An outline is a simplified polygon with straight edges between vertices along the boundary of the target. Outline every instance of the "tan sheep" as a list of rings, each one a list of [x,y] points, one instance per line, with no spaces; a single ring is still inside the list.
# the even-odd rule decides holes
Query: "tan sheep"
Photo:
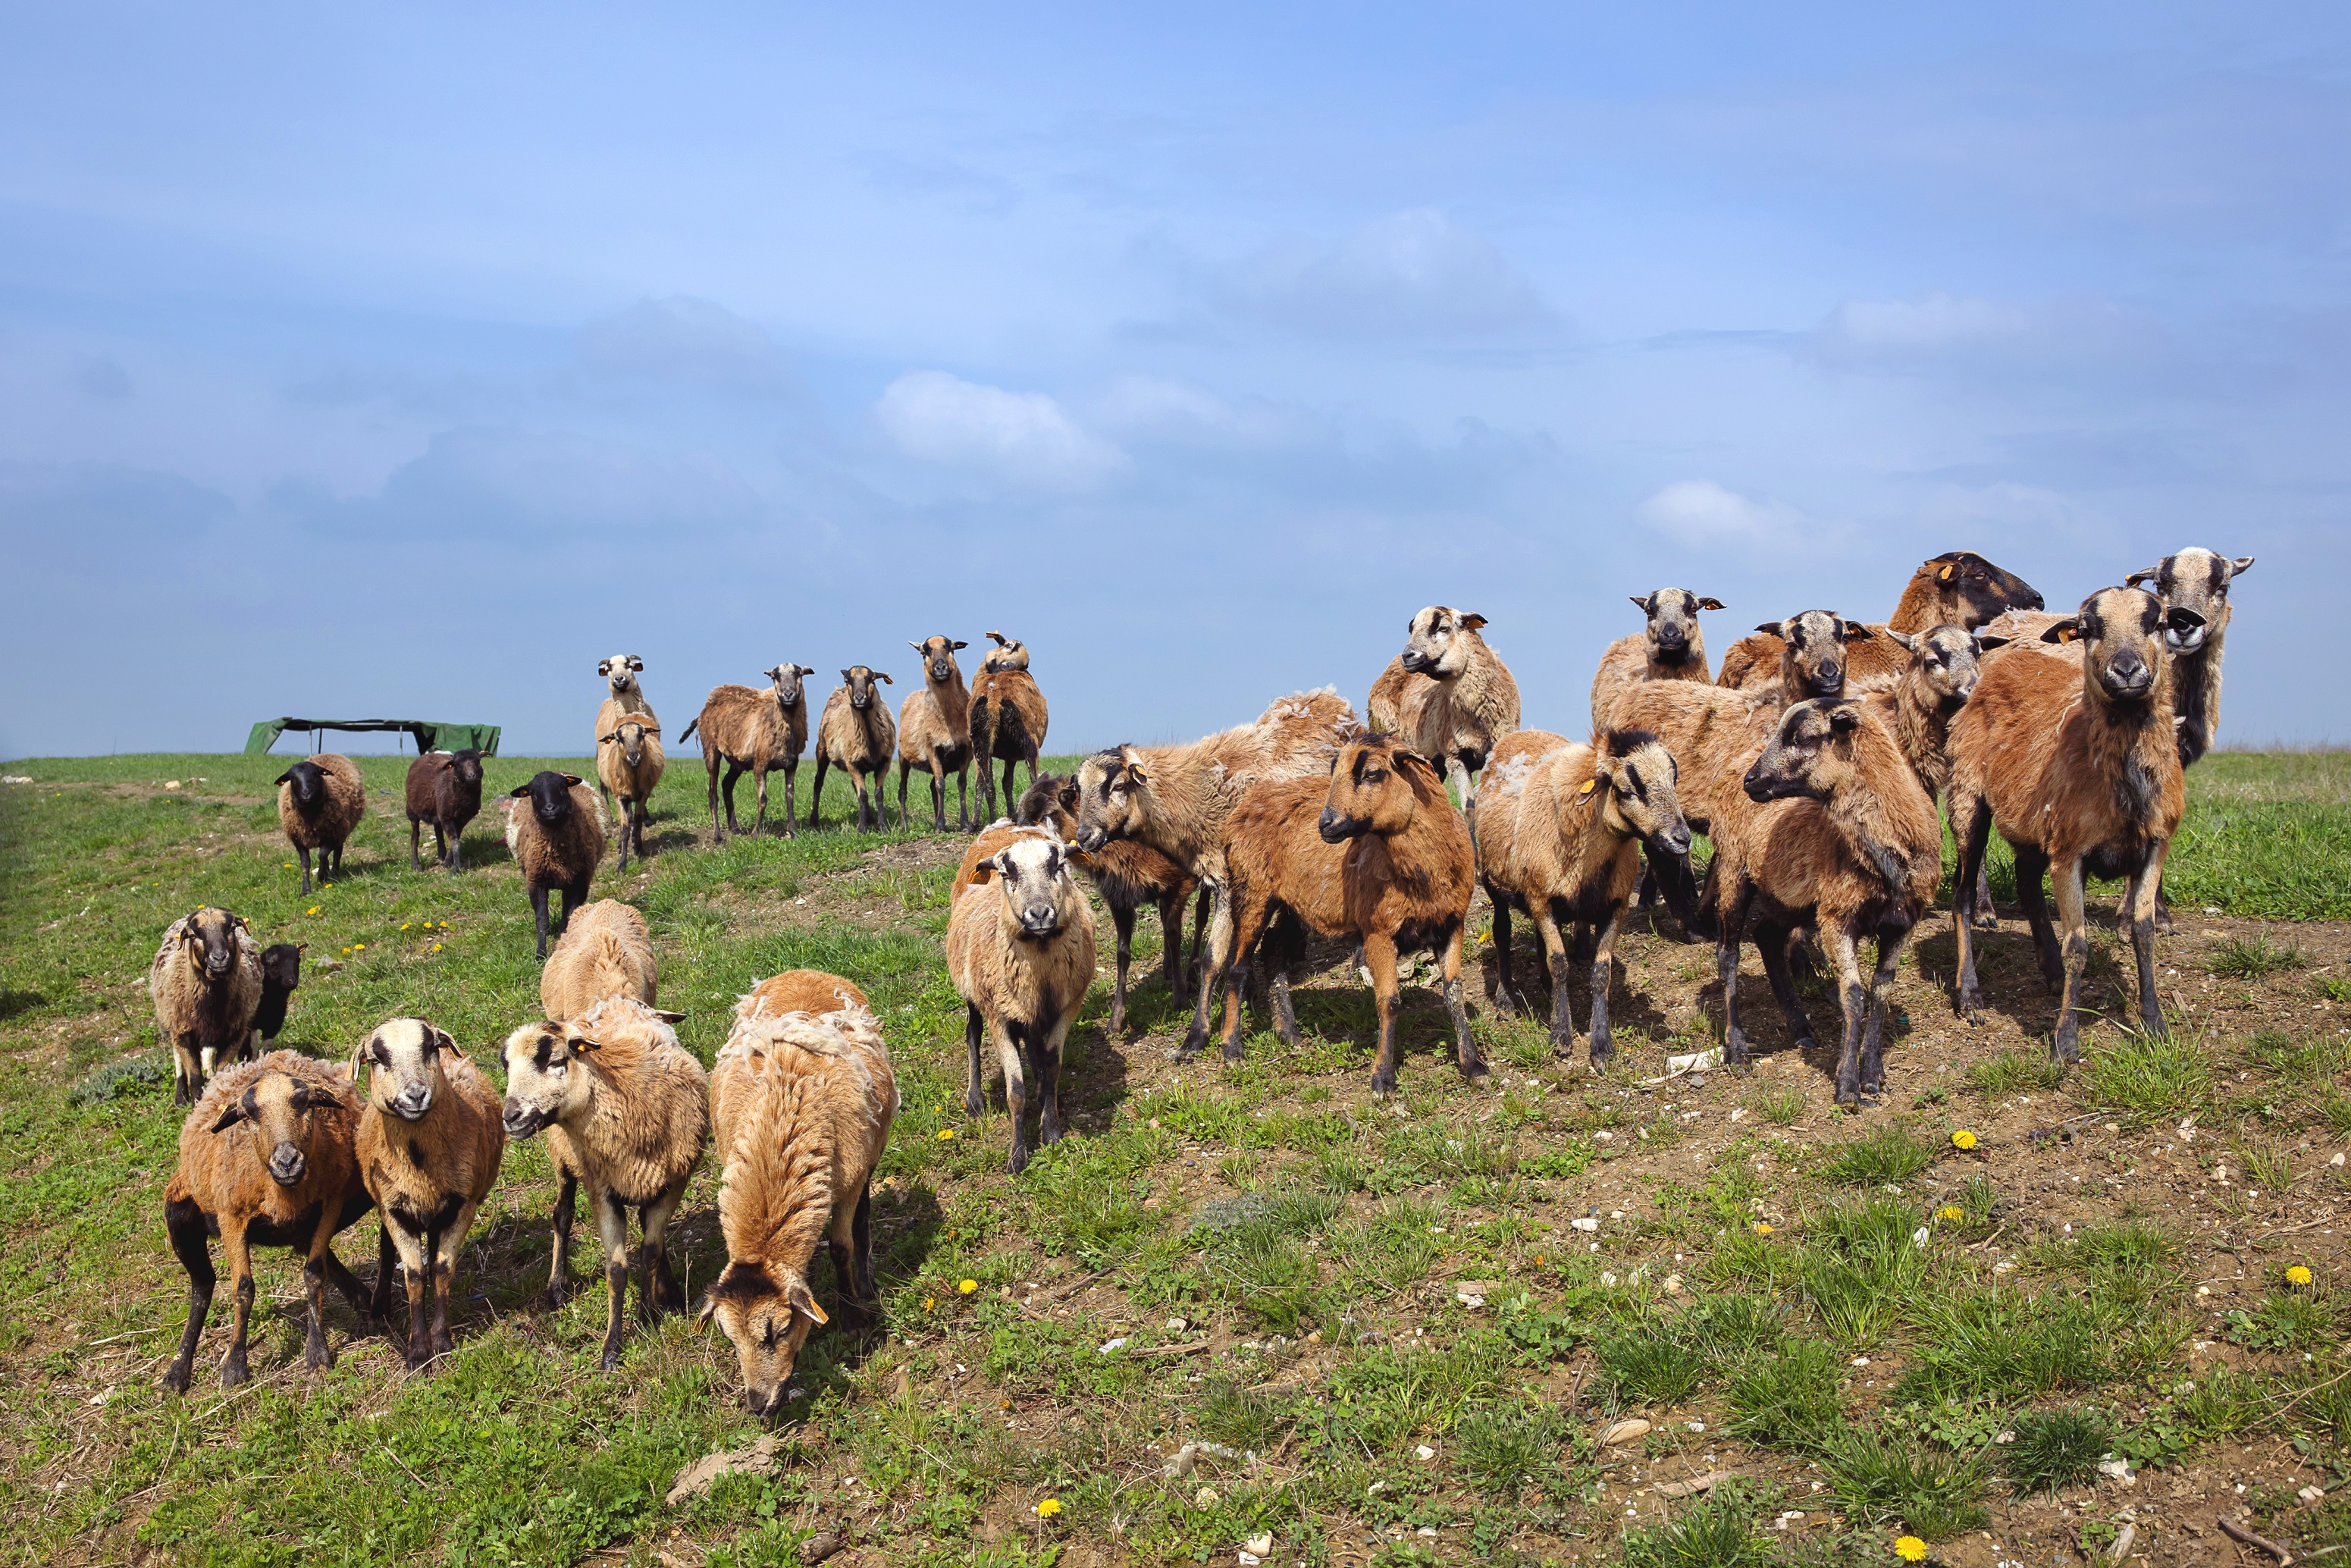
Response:
[[[296,763],[277,778],[279,824],[297,851],[303,873],[302,892],[312,891],[311,855],[318,854],[318,881],[324,882],[330,869],[340,875],[343,848],[364,814],[366,792],[360,770],[348,758],[338,754],[321,754]]]
[[[895,727],[887,703],[874,688],[873,683],[895,684],[890,675],[859,664],[841,671],[843,685],[831,694],[820,716],[816,745],[816,774],[810,810],[810,827],[819,827],[823,786],[828,767],[839,767],[848,775],[858,803],[857,826],[860,831],[889,828],[886,803],[880,790],[895,750]]]
[[[1479,633],[1486,619],[1433,604],[1417,612],[1408,623],[1407,644],[1374,685],[1368,706],[1374,731],[1395,733],[1411,749],[1442,766],[1464,805],[1473,805],[1471,775],[1480,770],[1495,742],[1520,727],[1520,696],[1514,678]]]
[[[1631,601],[1645,612],[1645,631],[1617,639],[1604,652],[1592,686],[1593,733],[1597,736],[1608,729],[1607,715],[1625,689],[1644,680],[1681,680],[1711,684],[1702,632],[1697,617],[1700,612],[1726,608],[1718,599],[1698,597],[1686,590],[1667,588],[1645,596],[1631,596]]]
[[[595,793],[586,788],[578,775],[544,770],[509,793],[519,803],[509,812],[507,839],[521,873],[537,921],[538,957],[545,960],[549,925],[548,904],[549,892],[559,892],[562,899],[552,929],[560,936],[573,910],[585,902],[595,870],[602,856],[607,833]]]
[[[1870,624],[1870,632],[1896,631],[1913,635],[1937,624],[1951,623],[1969,629],[1981,628],[2009,610],[2041,611],[2043,596],[2027,582],[1971,551],[1959,550],[1928,559],[1913,572],[1888,622]],[[1739,640],[1726,653],[1719,684],[1735,688],[1768,685],[1779,678],[1782,651],[1773,636],[1761,633]],[[1849,677],[1861,681],[1899,677],[1905,664],[1900,645],[1882,640],[1856,642],[1849,651]]]
[[[978,768],[984,819],[997,814],[998,800],[991,769],[996,761],[1003,764],[1003,802],[1008,810],[1015,799],[1015,764],[1026,760],[1033,786],[1050,717],[1047,702],[1029,672],[1029,653],[1025,644],[993,630],[986,634],[998,645],[983,659],[973,684],[970,712],[973,757]]]
[[[644,918],[635,907],[618,900],[604,899],[588,904],[575,912],[541,973],[540,995],[546,1016],[556,1019],[574,1019],[607,997],[623,996],[652,1006],[657,1001],[658,961]]]
[[[982,1030],[994,1034],[1012,1129],[1008,1171],[1019,1175],[1029,1161],[1024,1122],[1032,1083],[1040,1103],[1039,1145],[1047,1147],[1061,1138],[1060,1082],[1064,1040],[1084,1001],[1094,970],[1094,941],[1090,910],[1071,873],[1069,851],[1041,830],[1024,830],[983,864],[991,878],[967,888],[951,911],[946,952],[949,979],[967,1004],[967,1079],[965,1110],[975,1118],[984,1111],[981,1058]]]
[[[783,768],[785,831],[788,837],[797,831],[794,795],[797,768],[808,737],[803,677],[814,669],[785,662],[765,672],[772,685],[767,692],[732,684],[713,687],[701,712],[681,736],[681,744],[700,729],[715,838],[723,844],[727,834],[737,831],[733,792],[737,779],[747,768],[753,773],[758,796],[754,836],[763,831],[768,797],[767,776],[775,768]],[[721,763],[725,763],[725,827],[720,827]]]
[[[223,1060],[249,1059],[265,980],[259,946],[246,920],[223,908],[206,905],[167,926],[147,976],[160,1038],[173,1052],[175,1104],[193,1103]]]
[[[632,841],[640,857],[645,852],[644,833],[649,822],[649,798],[666,768],[658,724],[646,716],[628,715],[617,720],[611,731],[600,737],[596,760],[601,783],[608,797],[617,799],[619,806],[619,867],[627,868]]]
[[[1186,967],[1182,960],[1183,910],[1186,898],[1198,887],[1190,964],[1196,967],[1209,917],[1210,894],[1165,855],[1134,841],[1113,840],[1092,853],[1076,853],[1075,863],[1093,885],[1112,916],[1115,933],[1115,983],[1108,1030],[1113,1036],[1123,1031],[1135,914],[1145,904],[1156,905],[1161,917],[1165,977],[1175,1002],[1182,1006],[1189,993]],[[1075,779],[1043,774],[1026,790],[1013,811],[1015,823],[1047,827],[1066,843],[1075,838],[1078,793]]]
[[[598,738],[611,732],[622,716],[634,713],[659,723],[643,692],[638,676],[645,666],[642,658],[633,654],[618,654],[599,662],[598,674],[607,681],[608,693],[600,704],[593,734]]]
[[[944,809],[945,780],[950,772],[957,778],[959,804],[957,831],[969,831],[968,772],[972,756],[970,695],[953,654],[967,643],[938,635],[910,644],[921,656],[925,688],[909,694],[900,708],[898,736],[900,826],[908,823],[906,793],[911,771],[920,768],[929,775],[936,831],[945,831]]]

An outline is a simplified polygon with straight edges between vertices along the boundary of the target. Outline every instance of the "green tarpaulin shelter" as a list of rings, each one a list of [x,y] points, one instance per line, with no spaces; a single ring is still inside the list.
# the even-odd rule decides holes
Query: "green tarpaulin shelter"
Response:
[[[287,716],[254,724],[244,748],[246,755],[266,755],[279,737],[287,731],[403,732],[413,737],[419,751],[477,748],[484,756],[496,756],[500,734],[500,726],[413,720],[373,719],[316,719]]]

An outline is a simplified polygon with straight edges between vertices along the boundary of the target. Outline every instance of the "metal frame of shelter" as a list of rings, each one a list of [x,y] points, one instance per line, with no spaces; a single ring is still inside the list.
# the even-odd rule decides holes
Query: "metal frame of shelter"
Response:
[[[244,748],[245,755],[266,755],[279,737],[287,731],[309,731],[315,754],[320,731],[375,733],[400,732],[412,737],[419,752],[475,748],[485,756],[496,756],[502,727],[492,725],[390,719],[317,719],[289,716],[254,723]]]

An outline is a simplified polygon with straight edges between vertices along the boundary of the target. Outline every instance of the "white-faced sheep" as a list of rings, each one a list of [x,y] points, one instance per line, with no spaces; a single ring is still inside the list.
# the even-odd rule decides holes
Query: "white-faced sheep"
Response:
[[[235,1333],[220,1375],[224,1389],[248,1381],[248,1328],[256,1294],[251,1249],[257,1246],[283,1246],[303,1253],[307,1301],[304,1364],[314,1370],[333,1364],[323,1330],[323,1290],[329,1281],[363,1316],[371,1312],[365,1291],[331,1251],[331,1238],[363,1216],[373,1205],[360,1173],[355,1150],[356,1113],[333,1067],[292,1051],[277,1051],[215,1077],[183,1124],[177,1166],[164,1192],[165,1222],[172,1248],[190,1280],[190,1312],[177,1355],[162,1381],[167,1389],[184,1394],[216,1282],[207,1237],[219,1236],[233,1283]]]
[[[802,678],[814,669],[785,661],[765,672],[772,685],[767,692],[732,684],[714,687],[700,713],[681,736],[681,744],[700,730],[714,833],[721,843],[729,832],[737,831],[733,792],[737,779],[747,769],[753,774],[758,795],[754,836],[763,831],[768,797],[767,776],[775,768],[783,769],[785,830],[788,836],[796,832],[795,779],[808,734]],[[721,763],[725,763],[725,827],[720,827]]]
[[[1368,706],[1373,729],[1395,734],[1413,750],[1442,766],[1465,805],[1472,802],[1471,775],[1481,769],[1495,742],[1520,728],[1520,695],[1510,673],[1479,633],[1487,620],[1443,606],[1427,606],[1410,619],[1406,646],[1374,685]]]
[[[371,1073],[356,1135],[357,1156],[367,1191],[382,1214],[374,1313],[388,1320],[392,1307],[392,1281],[395,1259],[404,1280],[410,1315],[404,1364],[413,1370],[454,1348],[448,1320],[455,1260],[476,1212],[498,1175],[506,1143],[500,1097],[483,1072],[446,1032],[418,1018],[395,1018],[378,1027],[354,1049],[350,1071],[355,1086],[363,1069]],[[429,1331],[425,1313],[428,1292],[433,1300]]]
[[[575,911],[541,972],[540,995],[545,1016],[558,1019],[575,1018],[606,997],[624,996],[652,1006],[658,998],[658,959],[643,916],[636,908],[620,900],[601,898]]]
[[[149,969],[148,983],[161,1039],[174,1053],[174,1103],[193,1103],[222,1061],[247,1057],[264,988],[260,948],[245,920],[225,909],[204,905],[167,927]]]
[[[1115,983],[1108,1030],[1113,1036],[1123,1031],[1135,914],[1145,904],[1155,905],[1160,913],[1165,975],[1175,1002],[1181,1006],[1188,997],[1187,968],[1183,960],[1183,913],[1186,899],[1199,884],[1165,855],[1136,841],[1113,840],[1092,853],[1077,853],[1076,863],[1101,895],[1113,918],[1116,936]],[[1078,793],[1076,779],[1042,775],[1023,794],[1012,816],[1017,824],[1048,827],[1066,843],[1076,838]],[[1208,921],[1210,894],[1201,886],[1193,923],[1191,966],[1196,967]]]
[[[765,1419],[782,1406],[799,1353],[813,1327],[829,1322],[809,1283],[816,1246],[827,1242],[840,1295],[865,1308],[878,1301],[872,1263],[870,1182],[899,1105],[894,1072],[876,1019],[858,988],[840,977],[803,969],[770,977],[740,1001],[733,1031],[716,1060],[711,1076],[712,1121],[726,1166],[718,1210],[729,1262],[700,1305],[700,1322],[715,1319],[737,1351],[749,1411]]]
[[[1945,552],[1924,562],[1912,573],[1887,623],[1871,623],[1871,632],[1895,631],[1913,634],[1944,622],[1976,630],[2011,610],[2040,611],[2043,599],[2029,583],[1970,550]],[[1778,679],[1782,653],[1775,637],[1761,632],[1740,640],[1726,653],[1719,683],[1733,688],[1770,684]],[[1890,642],[1860,640],[1848,650],[1849,676],[1859,681],[1899,676],[1904,662],[1901,647]]]
[[[658,724],[646,716],[628,715],[618,720],[611,732],[600,737],[596,760],[600,779],[605,793],[619,801],[619,865],[626,870],[632,842],[640,857],[645,852],[644,835],[650,818],[648,800],[666,767]]]
[[[436,751],[424,753],[411,765],[404,782],[405,807],[412,831],[412,870],[420,870],[421,828],[428,822],[435,828],[437,860],[452,873],[459,870],[461,831],[480,811],[483,784],[483,769],[480,750],[468,747],[454,753]]]
[[[905,697],[899,715],[898,743],[900,826],[908,822],[906,793],[911,771],[920,768],[929,776],[936,831],[945,831],[944,809],[945,781],[950,772],[956,777],[959,804],[957,831],[969,831],[968,773],[973,749],[969,692],[953,655],[967,644],[938,634],[910,645],[921,657],[925,687]]]
[[[895,684],[890,675],[858,664],[841,671],[843,685],[832,692],[820,716],[816,744],[816,774],[810,810],[811,828],[819,826],[822,790],[828,767],[839,767],[848,775],[857,801],[858,831],[888,827],[886,801],[880,790],[895,750],[895,727],[887,703],[875,689],[873,683]]]
[[[549,925],[548,907],[549,891],[559,892],[561,903],[552,929],[560,936],[572,911],[585,901],[596,868],[602,857],[607,830],[595,795],[576,774],[542,771],[509,793],[519,803],[510,813],[507,834],[537,918],[537,956],[545,959]]]
[[[1921,784],[1931,797],[1939,797],[1949,780],[1949,728],[1980,679],[1981,655],[2007,643],[2003,636],[1970,632],[1954,624],[1942,624],[1914,635],[1890,630],[1884,634],[1907,652],[1907,663],[1899,678],[1869,682],[1855,694],[1895,737]]]
[[[1008,809],[1015,798],[1015,764],[1026,760],[1033,786],[1050,717],[1047,702],[1029,672],[1029,653],[1024,643],[993,630],[986,634],[998,645],[983,658],[972,686],[971,718],[973,754],[979,771],[984,817],[995,817],[998,797],[990,768],[998,760],[1003,764],[1003,799]]]
[[[1593,733],[1596,736],[1607,730],[1607,715],[1625,689],[1644,680],[1677,680],[1712,683],[1698,612],[1726,608],[1719,600],[1697,596],[1685,589],[1665,588],[1646,596],[1631,596],[1631,601],[1645,612],[1644,632],[1621,637],[1609,645],[1601,661],[1592,686]]]
[[[598,672],[607,681],[608,692],[599,706],[592,737],[600,738],[611,732],[621,716],[632,712],[659,722],[643,691],[639,677],[645,665],[642,658],[633,654],[618,654],[599,662]]]
[[[641,1318],[686,1305],[666,1254],[665,1228],[708,1145],[708,1082],[697,1061],[678,1043],[672,1025],[684,1015],[661,1013],[629,997],[611,996],[571,1018],[528,1022],[510,1033],[502,1050],[508,1081],[502,1124],[507,1135],[521,1140],[544,1128],[561,1184],[553,1216],[553,1255],[549,1290],[549,1305],[560,1304],[567,1293],[571,1223],[577,1190],[584,1186],[602,1246],[610,1301],[601,1366],[618,1367],[630,1263],[626,1210],[637,1209],[643,1239],[644,1272],[639,1296]]]
[[[1513,981],[1510,915],[1514,910],[1531,915],[1538,928],[1551,997],[1551,1034],[1555,1051],[1571,1052],[1576,1039],[1569,992],[1570,949],[1562,926],[1596,936],[1590,977],[1590,1060],[1604,1068],[1614,1052],[1608,1014],[1614,942],[1636,883],[1643,845],[1658,863],[1686,862],[1692,838],[1678,804],[1675,761],[1657,736],[1640,730],[1607,730],[1591,746],[1543,732],[1522,730],[1496,746],[1481,786],[1478,865],[1491,904],[1497,980],[1491,995],[1498,1008],[1532,1010]]]
[[[1094,940],[1090,908],[1071,873],[1069,851],[1048,832],[1028,830],[984,863],[992,879],[967,888],[952,910],[946,943],[949,979],[967,1004],[967,1113],[977,1117],[984,1108],[981,1060],[982,1030],[993,1034],[1003,1075],[1012,1136],[1007,1170],[1019,1175],[1029,1161],[1024,1119],[1033,1088],[1040,1103],[1039,1144],[1046,1147],[1061,1138],[1060,1082],[1064,1040],[1081,1007],[1094,973]]]
[[[2169,659],[2169,682],[2182,766],[2194,765],[2210,747],[2217,734],[2225,634],[2233,612],[2228,595],[2234,580],[2253,567],[2255,557],[2228,558],[2200,548],[2188,548],[2160,559],[2156,566],[2129,574],[2126,585],[2149,587],[2168,611],[2181,607],[2202,618],[2201,624],[2177,632],[2167,627],[2165,637]]]
[[[340,875],[344,845],[365,813],[365,789],[359,768],[346,757],[337,754],[320,754],[296,763],[277,778],[279,824],[297,851],[303,872],[302,892],[312,890],[311,857],[317,852],[319,880],[323,882],[331,869]]]

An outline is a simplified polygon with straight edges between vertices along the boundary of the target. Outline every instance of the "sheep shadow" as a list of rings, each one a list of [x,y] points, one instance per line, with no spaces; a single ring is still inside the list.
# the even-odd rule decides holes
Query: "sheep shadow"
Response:
[[[1623,1052],[1628,1036],[1652,1040],[1668,1033],[1668,1016],[1654,1003],[1646,988],[1635,987],[1621,955],[1612,967],[1608,993],[1610,1029]],[[1513,931],[1510,956],[1519,998],[1528,1010],[1521,1017],[1548,1028],[1552,1013],[1555,993],[1543,983],[1551,979],[1538,935],[1531,928]],[[1592,1013],[1591,952],[1570,949],[1567,995],[1579,1041],[1588,1045]],[[1490,1002],[1499,982],[1500,953],[1489,946],[1480,950],[1477,958],[1478,977],[1494,1016],[1507,1017]]]
[[[1798,1052],[1803,1063],[1834,1087],[1840,1065],[1844,1023],[1834,980],[1798,967],[1794,982],[1795,996],[1810,1025],[1815,1049]],[[1796,1040],[1764,975],[1742,968],[1739,977],[1741,1021],[1752,1061],[1797,1049]],[[1719,1044],[1726,1030],[1721,981],[1717,977],[1704,982],[1694,999],[1698,1011],[1708,1021],[1710,1037]],[[1881,1037],[1889,1071],[1897,1064],[1899,1051],[1916,1029],[1899,1006],[1889,1006]],[[1865,1099],[1865,1107],[1880,1101]]]

